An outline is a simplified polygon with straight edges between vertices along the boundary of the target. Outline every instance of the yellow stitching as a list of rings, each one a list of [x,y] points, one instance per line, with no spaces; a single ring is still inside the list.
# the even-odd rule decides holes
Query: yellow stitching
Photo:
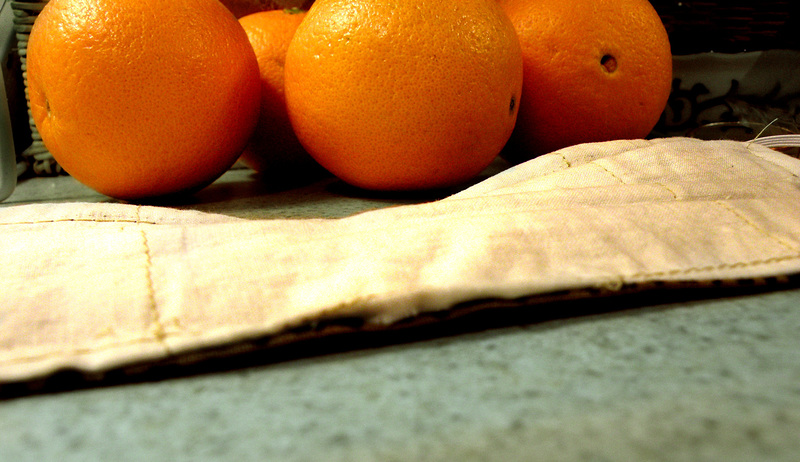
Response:
[[[152,319],[153,335],[157,341],[162,342],[166,336],[164,327],[161,323],[160,316],[156,301],[154,285],[152,275],[152,266],[151,253],[146,233],[144,229],[140,227],[140,232],[144,249],[145,263],[145,273],[148,296],[148,309],[151,313]],[[139,213],[140,207],[136,207],[136,213],[138,219]]]
[[[646,272],[635,273],[625,276],[626,279],[639,278],[649,278],[690,274],[723,270],[730,269],[738,269],[756,266],[771,264],[800,259],[800,253],[792,255],[788,255],[777,257],[772,257],[760,260],[756,260],[748,262],[726,263],[701,267],[693,267],[689,268],[664,271]]]
[[[622,184],[628,184],[615,174],[602,165],[595,161],[590,163],[591,164],[598,167],[607,173]]]
[[[666,185],[662,183],[657,182],[653,184],[655,184],[661,187],[666,190],[672,195],[675,200],[679,200],[678,195],[676,192]]]
[[[58,219],[35,221],[5,222],[0,223],[0,225],[21,225],[44,224],[54,223],[75,222],[104,223],[121,223],[144,224],[156,225],[158,223],[150,221],[144,221],[137,219],[112,219],[90,218],[67,218],[63,219]]]
[[[764,157],[757,152],[751,147],[750,143],[746,143],[745,147],[751,154],[761,160],[768,162],[773,166],[777,166],[777,165]],[[799,175],[793,171],[780,167],[785,171],[789,173],[792,176],[796,178],[800,178],[800,175]],[[766,149],[772,149],[771,147]]]
[[[714,201],[719,205],[734,215],[755,230],[785,248],[793,252],[798,252],[800,251],[797,247],[770,233],[750,220],[744,215],[728,204],[720,201]]]
[[[566,165],[567,169],[568,168],[572,167],[572,165],[563,153],[559,152],[558,153]]]

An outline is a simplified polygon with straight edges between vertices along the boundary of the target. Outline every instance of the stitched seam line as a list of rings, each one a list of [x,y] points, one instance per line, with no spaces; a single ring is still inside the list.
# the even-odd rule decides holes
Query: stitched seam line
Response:
[[[758,152],[753,149],[751,145],[752,141],[744,145],[745,147],[751,154],[760,159],[770,163],[771,165],[776,166],[776,164],[767,159],[762,155]],[[800,178],[800,175],[790,170],[780,167],[785,171],[786,171],[791,175],[796,178]],[[770,149],[772,148],[767,148]]]
[[[572,165],[563,153],[559,152],[558,153],[566,166],[566,168],[571,168],[572,166]]]
[[[607,168],[601,164],[596,161],[592,161],[591,164],[599,168],[603,171],[605,172],[622,184],[628,184]]]
[[[137,219],[113,219],[91,218],[70,218],[35,221],[4,222],[0,224],[8,226],[13,225],[21,225],[44,224],[52,223],[75,222],[114,223],[150,224],[155,226],[157,222],[138,220],[138,208],[137,210]]]
[[[151,251],[146,233],[144,229],[140,228],[140,233],[144,250],[145,263],[144,267],[147,296],[147,302],[148,310],[151,315],[151,325],[153,336],[158,342],[162,343],[166,337],[164,326],[162,325],[160,313],[157,306],[154,286],[152,274],[152,264]],[[140,207],[137,206],[136,213],[138,220]]]
[[[800,252],[797,246],[778,237],[770,233],[762,227],[755,224],[746,216],[729,205],[721,201],[714,201],[720,206],[735,216],[750,227],[768,238],[777,244],[792,252]]]
[[[795,254],[780,256],[746,262],[728,263],[698,267],[694,267],[664,271],[646,272],[635,273],[622,277],[626,279],[650,278],[708,272],[733,269],[738,269],[780,263],[795,260],[800,260],[800,253]]]
[[[654,183],[654,184],[661,187],[667,191],[672,195],[674,200],[678,200],[679,199],[677,193],[665,184],[658,182]]]

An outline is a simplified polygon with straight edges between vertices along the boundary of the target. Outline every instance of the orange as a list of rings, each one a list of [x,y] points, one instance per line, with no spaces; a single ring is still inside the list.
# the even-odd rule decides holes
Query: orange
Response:
[[[31,31],[28,47],[28,83],[32,116],[47,148],[64,169],[79,181],[106,195],[131,200],[197,190],[212,182],[235,162],[251,135],[258,118],[260,90],[258,63],[244,31],[232,14],[218,0],[174,0],[167,5],[159,0],[51,0],[43,9]]]
[[[647,0],[502,0],[501,4],[514,25],[521,43],[524,62],[524,83],[517,125],[504,156],[518,161],[578,143],[646,137],[658,121],[666,105],[671,88],[672,72],[672,58],[668,36],[659,16]]]
[[[251,14],[239,19],[256,53],[261,77],[261,110],[258,124],[250,143],[239,160],[259,172],[268,172],[279,175],[292,175],[302,174],[317,167],[315,162],[305,151],[295,135],[290,123],[286,107],[284,92],[284,61],[289,44],[297,28],[305,16],[306,12],[299,10],[272,10]]]
[[[319,163],[341,179],[360,188],[391,191],[445,188],[463,183],[482,171],[496,156],[509,137],[515,123],[522,82],[522,58],[514,28],[495,0],[461,0],[444,4],[437,0],[316,0],[296,33],[287,52],[285,71],[286,97],[290,120],[301,143]]]

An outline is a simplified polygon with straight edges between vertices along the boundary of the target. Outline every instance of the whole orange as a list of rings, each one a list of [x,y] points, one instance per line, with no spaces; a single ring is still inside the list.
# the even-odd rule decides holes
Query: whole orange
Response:
[[[518,161],[578,143],[646,137],[658,121],[664,109],[671,90],[672,58],[669,40],[661,19],[647,0],[502,0],[501,4],[514,25],[521,43],[524,63],[524,84],[517,126],[503,155]]]
[[[28,84],[32,116],[47,148],[64,169],[79,181],[106,195],[130,200],[200,189],[225,172],[237,159],[251,135],[258,118],[260,89],[258,63],[242,26],[218,0],[174,0],[167,5],[159,0],[50,0],[35,21],[28,44]]]
[[[309,153],[323,166],[344,181],[361,188],[377,190],[418,190],[450,187],[469,180],[487,166],[496,156],[509,137],[515,123],[522,82],[522,59],[517,38],[512,25],[495,0],[462,0],[444,3],[437,0],[316,0],[298,29],[288,49],[285,70],[286,98],[290,119],[298,137]]]
[[[287,48],[295,32],[306,14],[303,10],[270,10],[251,14],[239,19],[256,53],[261,77],[261,110],[258,124],[251,140],[240,159],[244,163],[259,172],[270,172],[274,175],[301,175],[318,168],[315,161],[307,154],[295,135],[288,117],[284,93],[284,65]]]

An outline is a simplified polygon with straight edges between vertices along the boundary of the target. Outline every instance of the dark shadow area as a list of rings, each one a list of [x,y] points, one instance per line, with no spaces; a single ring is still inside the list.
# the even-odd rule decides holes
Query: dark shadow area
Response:
[[[209,184],[190,190],[152,198],[137,200],[130,203],[142,205],[185,208],[200,205],[223,202],[240,198],[250,198],[264,195],[275,194],[306,186],[331,176],[323,171],[314,171],[305,176],[268,176],[262,175],[248,168],[234,167]]]
[[[339,180],[330,183],[326,190],[335,196],[397,203],[402,202],[415,203],[439,200],[455,194],[505,170],[513,165],[499,154],[484,170],[474,177],[460,184],[445,188],[422,190],[400,191],[382,191],[368,190],[356,187]]]

